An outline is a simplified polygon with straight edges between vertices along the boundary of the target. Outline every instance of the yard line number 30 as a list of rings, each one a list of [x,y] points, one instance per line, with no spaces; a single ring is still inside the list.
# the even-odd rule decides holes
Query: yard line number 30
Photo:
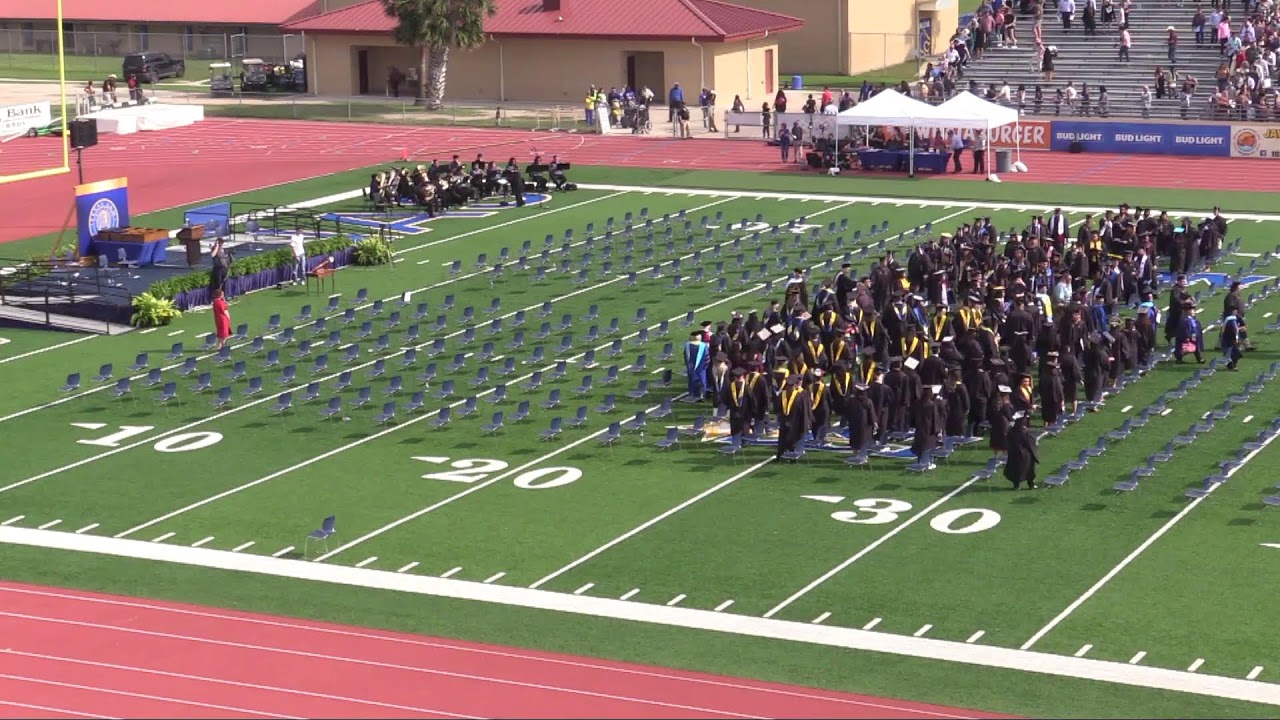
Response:
[[[914,508],[912,504],[903,500],[883,498],[863,498],[851,502],[858,510],[838,511],[831,514],[832,519],[850,524],[878,525],[894,523],[904,514]],[[983,508],[962,508],[942,512],[932,517],[929,522],[931,529],[946,534],[970,534],[990,530],[1000,523],[1001,517],[996,511]]]
[[[423,479],[438,480],[468,484],[474,484],[490,479],[501,479],[494,476],[507,470],[509,463],[500,460],[477,458],[451,460],[451,458],[434,456],[417,456],[412,459],[422,462],[440,465],[447,463],[451,469],[424,475]],[[580,479],[583,474],[580,469],[571,467],[544,467],[521,472],[513,477],[513,483],[517,488],[533,490],[549,489],[568,485]]]

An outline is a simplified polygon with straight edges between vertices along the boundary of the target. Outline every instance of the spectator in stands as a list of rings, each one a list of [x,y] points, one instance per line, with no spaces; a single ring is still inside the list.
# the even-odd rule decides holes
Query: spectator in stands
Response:
[[[1196,5],[1196,10],[1191,23],[1197,45],[1203,45],[1205,38],[1206,17],[1200,5]]]
[[[1217,25],[1217,37],[1220,48],[1220,56],[1225,56],[1227,53],[1227,47],[1232,35],[1229,16],[1223,13]]]
[[[1096,0],[1084,0],[1084,6],[1082,22],[1084,35],[1088,37],[1096,36],[1097,20],[1097,11]]]
[[[1177,57],[1178,35],[1174,26],[1171,25],[1166,28],[1167,35],[1166,40],[1167,52],[1167,56],[1171,66],[1176,66],[1177,62]]]
[[[790,151],[792,138],[791,134],[791,130],[784,122],[780,122],[780,129],[778,135],[778,139],[781,151],[782,162],[787,163],[790,159]]]
[[[1061,18],[1064,33],[1070,34],[1070,32],[1076,8],[1075,0],[1058,0],[1058,12]]]
[[[764,102],[761,109],[762,129],[763,138],[768,139],[772,137],[771,132],[772,123],[771,120],[771,110],[768,102]]]
[[[1038,48],[1042,53],[1041,69],[1044,75],[1044,80],[1049,83],[1052,83],[1054,79],[1055,61],[1055,57],[1057,53],[1056,47],[1052,46],[1046,47],[1038,43]]]
[[[739,95],[735,95],[733,103],[730,111],[736,115],[745,114],[745,105]],[[734,132],[740,134],[741,126],[736,124]]]
[[[1038,84],[1035,84],[1033,92],[1033,114],[1037,115],[1041,114],[1044,98],[1042,87]]]
[[[791,133],[793,146],[794,162],[799,163],[803,160],[804,148],[803,144],[805,133],[803,128],[798,120],[793,123]]]
[[[1141,113],[1143,118],[1149,118],[1150,116],[1152,105],[1152,95],[1149,86],[1143,85],[1140,90]]]
[[[1101,86],[1099,92],[1097,105],[1099,117],[1100,116],[1105,118],[1109,116],[1109,95],[1105,86]]]
[[[1128,26],[1121,26],[1119,42],[1119,51],[1118,60],[1122,62],[1130,62],[1130,51],[1132,43],[1132,38]]]

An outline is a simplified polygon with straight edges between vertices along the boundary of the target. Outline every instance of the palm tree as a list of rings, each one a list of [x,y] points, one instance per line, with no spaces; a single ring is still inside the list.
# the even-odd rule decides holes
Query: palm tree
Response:
[[[392,35],[397,42],[418,49],[420,54],[418,102],[430,109],[442,108],[446,88],[448,59],[451,48],[472,49],[480,47],[485,42],[484,21],[496,13],[495,0],[381,0],[385,13],[398,21]]]

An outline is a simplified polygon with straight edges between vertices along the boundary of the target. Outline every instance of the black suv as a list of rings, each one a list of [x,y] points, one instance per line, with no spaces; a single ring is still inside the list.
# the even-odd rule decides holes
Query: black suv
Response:
[[[181,78],[185,72],[184,61],[172,59],[167,53],[149,51],[127,54],[123,61],[123,78],[127,79],[132,75],[138,75],[139,82],[154,83],[159,79],[171,77]]]

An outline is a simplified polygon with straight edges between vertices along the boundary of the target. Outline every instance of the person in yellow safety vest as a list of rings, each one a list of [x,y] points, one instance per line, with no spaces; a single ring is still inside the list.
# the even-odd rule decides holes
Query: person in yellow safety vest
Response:
[[[587,125],[592,126],[596,124],[595,114],[597,101],[597,93],[594,88],[590,88],[587,93],[584,99],[585,121]]]

